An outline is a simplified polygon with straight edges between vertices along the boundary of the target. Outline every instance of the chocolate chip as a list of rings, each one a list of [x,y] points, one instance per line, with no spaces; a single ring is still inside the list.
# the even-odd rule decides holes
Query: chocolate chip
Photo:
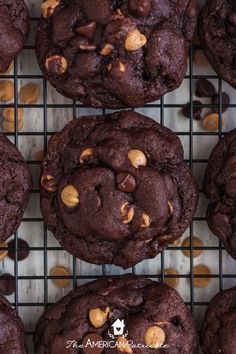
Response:
[[[7,273],[0,276],[0,292],[5,295],[10,295],[14,293],[15,291],[15,278],[10,274]]]
[[[131,173],[126,172],[122,172],[117,175],[116,179],[118,187],[117,186],[118,190],[119,190],[126,193],[130,193],[134,192],[134,191],[136,187],[136,183],[135,179]]]
[[[96,22],[94,21],[89,23],[88,23],[82,26],[75,28],[75,32],[85,37],[90,40],[93,39],[96,27]]]
[[[226,112],[228,108],[228,106],[230,103],[230,98],[228,94],[224,92],[222,94],[222,113]],[[213,108],[213,112],[219,113],[219,108],[220,96],[218,95],[214,95],[212,98],[212,104],[216,105],[219,107],[215,107]]]
[[[215,95],[216,93],[215,88],[211,82],[205,79],[199,79],[196,86],[196,96],[201,97],[211,97]]]
[[[129,0],[129,9],[131,13],[138,17],[144,17],[148,15],[151,12],[152,8],[151,1],[149,0]]]
[[[20,261],[21,261],[27,258],[29,254],[29,246],[27,242],[21,239],[18,239],[17,248],[18,246],[17,252],[17,260]],[[8,257],[13,260],[15,260],[16,259],[15,248],[15,240],[13,240],[8,243]]]
[[[193,101],[193,118],[197,120],[201,120],[201,114],[203,109],[202,104],[200,101]],[[188,118],[191,118],[191,107],[190,103],[187,103],[187,104],[183,106],[182,111],[183,115]]]

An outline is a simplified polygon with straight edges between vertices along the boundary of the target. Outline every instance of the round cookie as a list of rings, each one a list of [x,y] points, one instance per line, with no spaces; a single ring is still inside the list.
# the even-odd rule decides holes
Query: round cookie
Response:
[[[19,151],[4,135],[0,134],[0,159],[1,163],[0,174],[0,216],[1,214],[0,223],[0,245],[8,238],[15,233],[20,224],[28,202],[29,192],[32,186],[32,181],[30,172],[28,167]]]
[[[85,261],[98,264],[111,263],[127,268],[146,258],[152,258],[181,236],[189,225],[194,214],[198,198],[197,186],[191,172],[183,160],[183,149],[179,139],[173,132],[150,119],[131,111],[121,111],[110,115],[82,117],[69,123],[62,132],[55,134],[49,141],[47,154],[44,161],[41,182],[41,208],[46,225],[66,250]]]
[[[24,328],[23,324],[21,320],[13,309],[12,309],[10,304],[4,296],[0,294],[0,329],[1,327],[0,336],[0,353],[9,354],[27,354],[27,350],[24,341]]]
[[[210,301],[205,317],[201,331],[201,344],[202,350],[204,354],[214,354],[218,353],[229,354],[235,354],[236,350],[236,287],[232,288],[219,293]]]
[[[29,15],[28,10],[23,0],[0,0],[0,73],[7,71],[11,63],[16,57],[19,53],[23,47],[25,43],[29,33],[30,25],[30,19]]]
[[[217,74],[236,89],[236,44],[235,40],[236,34],[236,5],[235,0],[208,0],[203,8],[201,12],[198,29],[200,40],[207,58],[213,67]]]
[[[86,106],[109,108],[136,107],[142,106],[148,102],[155,101],[168,92],[177,88],[182,82],[186,72],[188,52],[197,22],[198,8],[197,0],[122,0],[76,0],[72,1],[62,0],[46,0],[42,5],[42,17],[39,23],[36,42],[37,57],[42,71],[47,80],[62,94],[70,98],[82,101]]]
[[[225,135],[214,148],[211,154],[208,166],[205,173],[204,184],[204,192],[206,196],[210,201],[207,211],[207,221],[210,229],[223,243],[225,248],[232,257],[236,259],[236,220],[235,216],[236,196],[236,129],[235,129]]]
[[[53,306],[44,312],[37,325],[35,333],[35,354],[77,354],[79,349],[73,348],[74,341],[78,345],[82,343],[86,346],[86,338],[103,340],[108,342],[108,346],[116,344],[118,348],[104,348],[103,354],[118,353],[122,352],[135,354],[140,353],[144,354],[152,351],[157,353],[165,352],[169,354],[198,354],[198,346],[197,331],[191,314],[178,293],[167,285],[152,281],[142,276],[126,275],[118,277],[105,278],[83,285],[72,291]],[[120,332],[115,331],[118,324],[122,327]],[[127,344],[123,349],[120,344]],[[89,352],[89,347],[85,352]],[[135,349],[138,345],[142,346]]]

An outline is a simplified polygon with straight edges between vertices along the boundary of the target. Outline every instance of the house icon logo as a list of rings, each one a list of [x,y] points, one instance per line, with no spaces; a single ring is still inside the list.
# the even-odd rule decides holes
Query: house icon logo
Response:
[[[112,325],[111,327],[113,328],[113,332],[115,336],[121,336],[125,333],[124,332],[125,327],[124,320],[117,319]]]
[[[110,338],[115,339],[117,337],[124,337],[124,338],[128,336],[128,330],[125,331],[125,325],[124,320],[120,320],[119,318],[111,325],[112,329],[111,331],[109,330],[108,329],[108,334]]]

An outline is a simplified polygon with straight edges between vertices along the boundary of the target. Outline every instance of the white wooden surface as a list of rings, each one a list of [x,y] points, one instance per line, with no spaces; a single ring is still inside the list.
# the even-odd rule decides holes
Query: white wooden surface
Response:
[[[18,276],[44,276],[45,266],[48,274],[51,268],[57,265],[64,265],[72,270],[74,258],[65,251],[47,251],[47,264],[44,264],[44,250],[32,251],[27,259],[18,263]],[[44,279],[38,280],[18,280],[18,303],[44,303]],[[42,222],[22,222],[17,236],[28,241],[31,247],[44,247],[44,230]],[[179,250],[172,251],[171,247],[163,253],[165,268],[176,268],[180,274],[188,274],[190,270],[190,259]],[[66,108],[58,109],[52,108],[47,110],[48,118],[48,131],[59,131],[72,117],[72,108]],[[189,119],[183,118],[177,108],[164,108],[164,124],[176,132],[182,131],[189,132]],[[43,108],[25,108],[23,131],[38,132],[43,132]],[[34,160],[34,153],[43,149],[43,136],[19,136],[19,148],[27,160]],[[193,136],[193,158],[208,158],[211,150],[217,141],[218,136]],[[35,56],[34,50],[23,50],[18,61],[18,74],[41,75]],[[35,324],[43,310],[43,306],[33,306],[29,307],[19,306],[19,313],[23,320],[27,331],[34,331]],[[210,232],[205,221],[195,221],[193,225],[193,233],[202,240],[205,246],[218,246],[218,240]],[[185,79],[181,87],[177,90],[165,96],[164,104],[183,104],[189,101],[189,80]],[[194,259],[194,265],[203,263],[209,266],[213,274],[219,274],[219,252],[210,250],[203,252],[201,256]],[[219,279],[212,279],[210,286],[206,288],[194,288],[194,301],[206,302],[219,290]],[[145,261],[135,267],[137,274],[160,274],[161,268],[161,254],[154,259]],[[76,260],[77,275],[97,276],[102,274],[102,267],[89,264]],[[39,203],[39,195],[34,193],[30,198],[30,202],[24,218],[41,218]],[[48,280],[48,302],[54,302],[69,291],[72,287],[61,289],[55,287],[51,280]],[[236,262],[223,251],[223,274],[235,274]],[[190,283],[188,279],[180,279],[178,290],[185,301],[190,301]],[[236,119],[234,109],[229,109],[225,115],[224,132],[236,127]],[[48,103],[71,103],[71,101],[63,98],[48,84]],[[139,112],[160,121],[160,108],[147,108],[136,109]],[[35,17],[40,15],[40,0],[27,0],[31,15]],[[8,272],[14,274],[14,262],[6,257],[1,263],[2,272]],[[194,164],[194,172],[201,188],[205,164]],[[207,202],[201,193],[196,216],[204,218]],[[30,165],[31,170],[34,177],[34,187],[38,188],[39,165]],[[236,92],[223,82],[223,91],[230,93],[231,103],[236,103]],[[186,160],[189,158],[189,136],[180,136],[184,147]],[[195,317],[199,325],[206,307],[195,307]],[[125,272],[118,267],[106,266],[106,274],[121,274]],[[212,68],[202,69],[194,67],[194,74],[214,74]],[[101,112],[96,110],[80,108],[77,112],[77,116]],[[32,29],[28,44],[34,45],[36,22],[32,22]],[[47,245],[51,247],[58,246],[57,242],[48,231]],[[235,285],[236,279],[224,278],[223,282],[224,288]],[[19,87],[27,82],[37,82],[42,86],[43,80],[28,79],[30,80],[18,80]],[[199,122],[194,121],[193,127],[194,131],[204,131]],[[33,353],[31,338],[27,337],[29,348],[29,353]],[[8,297],[10,301],[15,302],[15,295]],[[212,80],[217,89],[219,80]],[[38,103],[43,103],[43,94]],[[188,230],[183,238],[189,234]],[[80,280],[79,284],[85,281]]]

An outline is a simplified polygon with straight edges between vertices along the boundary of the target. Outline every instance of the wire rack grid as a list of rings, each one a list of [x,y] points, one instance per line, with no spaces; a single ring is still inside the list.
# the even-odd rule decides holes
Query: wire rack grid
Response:
[[[29,348],[29,352],[33,354],[32,337],[36,321],[45,308],[77,285],[106,275],[123,274],[123,269],[107,265],[101,266],[90,265],[74,258],[62,249],[45,227],[38,207],[39,201],[39,190],[38,183],[41,162],[35,159],[34,151],[42,149],[46,152],[48,139],[53,133],[61,128],[71,119],[88,113],[110,113],[110,110],[94,110],[88,109],[80,103],[62,98],[44,79],[37,66],[34,50],[34,35],[40,9],[31,2],[29,6],[33,15],[31,19],[32,29],[32,35],[19,58],[15,60],[14,69],[10,74],[0,76],[0,80],[7,79],[14,81],[14,101],[8,104],[0,103],[0,108],[11,107],[15,108],[15,132],[6,134],[22,152],[25,157],[34,177],[34,187],[31,193],[29,206],[19,230],[14,236],[16,252],[14,262],[7,260],[2,260],[2,272],[12,273],[15,277],[15,295],[8,298],[24,320],[26,331],[26,338]],[[173,245],[161,254],[152,260],[148,260],[126,271],[138,274],[143,274],[153,279],[163,281],[167,278],[180,278],[180,284],[178,290],[191,310],[196,319],[200,323],[209,299],[218,291],[236,283],[235,263],[227,254],[221,244],[209,231],[206,224],[205,211],[207,203],[202,194],[201,185],[202,176],[212,148],[219,138],[228,130],[234,127],[233,112],[236,106],[236,95],[209,67],[199,72],[194,63],[195,52],[201,50],[200,44],[196,44],[191,47],[189,54],[189,68],[182,86],[173,93],[164,97],[159,101],[136,110],[152,117],[161,123],[173,129],[180,138],[184,147],[186,161],[196,175],[199,183],[200,193],[199,207],[191,225],[183,237],[190,236],[190,248],[179,245]],[[195,80],[203,77],[209,79],[215,84],[220,96],[219,105],[220,119],[219,130],[215,132],[204,131],[199,122],[193,121],[193,108]],[[32,105],[21,104],[18,99],[18,91],[23,82],[40,82],[42,94],[40,103]],[[30,257],[22,262],[17,262],[19,236],[27,240],[30,246]],[[50,277],[50,267],[54,264],[61,264],[71,269],[71,277]],[[231,103],[228,110],[227,124],[223,125],[222,102],[222,93],[225,89],[231,95]],[[211,268],[212,274],[208,275],[202,274],[194,275],[192,270],[197,261],[206,264]],[[71,278],[71,286],[66,289],[57,289],[52,283],[52,278]],[[194,285],[194,277],[203,278],[210,277],[212,285],[207,289],[197,289]],[[25,110],[27,121],[22,131],[18,131],[17,107]],[[183,118],[179,112],[183,104],[188,102],[191,106],[191,119]],[[203,242],[203,247],[193,248],[193,237],[197,234]],[[178,275],[165,275],[165,270],[168,266],[178,270]],[[201,260],[196,260],[193,256],[194,249],[201,249],[203,253]],[[215,106],[208,102],[203,102],[205,110],[209,110]],[[184,257],[182,250],[190,249],[190,257]]]

